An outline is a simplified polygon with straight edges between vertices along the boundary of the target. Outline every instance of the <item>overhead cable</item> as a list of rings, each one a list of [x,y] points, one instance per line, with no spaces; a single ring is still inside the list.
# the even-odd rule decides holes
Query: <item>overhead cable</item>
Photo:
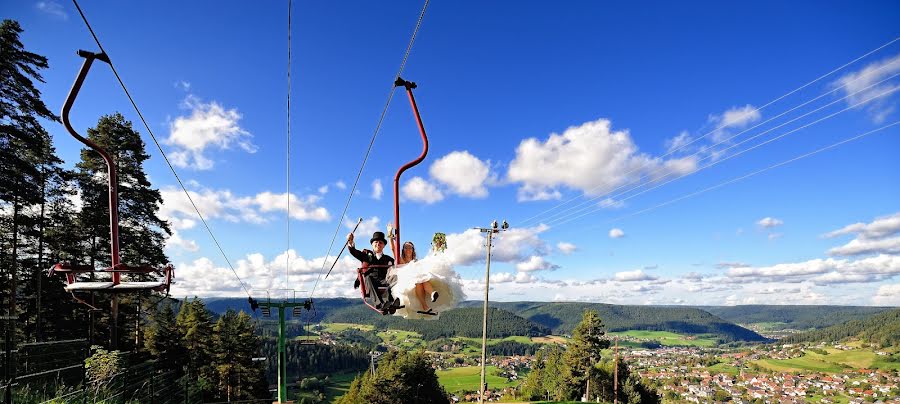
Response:
[[[414,29],[405,51],[397,73],[391,80],[391,85],[389,93],[374,130],[369,144],[364,155],[362,162],[348,196],[347,201],[339,218],[337,226],[328,248],[323,259],[322,267],[318,275],[310,294],[310,299],[313,296],[324,272],[330,253],[334,246],[334,243],[339,233],[348,209],[375,141],[386,115],[394,93],[396,79],[402,75],[412,49],[412,47],[422,23],[429,1],[425,0]]]
[[[139,117],[151,138],[186,196],[220,252],[243,289],[247,293],[248,297],[252,297],[249,290],[240,277],[209,226],[169,159],[163,150],[160,143],[157,139],[120,76],[110,58],[109,65],[116,78]],[[73,2],[101,52],[108,56],[110,55],[106,52],[79,5],[77,0],[73,0]]]

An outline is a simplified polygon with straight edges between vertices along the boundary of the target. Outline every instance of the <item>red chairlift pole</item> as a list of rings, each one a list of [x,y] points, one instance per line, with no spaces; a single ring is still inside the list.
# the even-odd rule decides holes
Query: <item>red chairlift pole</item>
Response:
[[[400,259],[402,252],[402,245],[400,239],[400,219],[399,196],[399,181],[400,177],[404,171],[417,165],[424,160],[427,154],[429,146],[427,135],[420,116],[412,90],[417,87],[416,83],[407,81],[399,77],[395,82],[395,87],[403,86],[406,90],[423,142],[423,150],[419,157],[409,162],[400,168],[395,176],[394,183],[394,234],[391,238],[391,246],[395,259]]]
[[[95,53],[79,50],[77,55],[86,58],[71,89],[64,104],[61,115],[64,125],[70,134],[78,140],[100,154],[108,167],[108,186],[110,219],[111,267],[115,268],[120,264],[119,247],[119,233],[117,204],[117,177],[114,160],[105,150],[95,143],[78,134],[72,126],[69,119],[69,113],[89,71],[94,59],[110,63],[108,56],[104,53]],[[121,276],[118,272],[112,272],[113,284],[118,284]]]

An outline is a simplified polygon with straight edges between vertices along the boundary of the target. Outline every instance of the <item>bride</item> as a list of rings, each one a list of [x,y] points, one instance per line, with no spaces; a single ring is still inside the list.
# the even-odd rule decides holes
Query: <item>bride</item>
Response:
[[[436,233],[433,240],[431,252],[425,257],[419,260],[416,255],[415,246],[410,242],[404,243],[396,266],[392,271],[397,280],[392,287],[393,295],[399,297],[404,308],[397,310],[396,314],[408,319],[437,319],[440,312],[453,308],[461,301],[465,299],[459,275],[454,270],[449,260],[444,253],[446,246],[446,236],[442,233]]]

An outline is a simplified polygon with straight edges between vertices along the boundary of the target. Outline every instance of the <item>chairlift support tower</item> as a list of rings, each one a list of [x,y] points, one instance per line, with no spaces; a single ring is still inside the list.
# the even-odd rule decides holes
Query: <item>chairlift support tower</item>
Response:
[[[278,404],[290,403],[287,400],[286,344],[285,339],[286,332],[285,310],[291,310],[292,314],[296,316],[305,308],[308,312],[312,306],[312,300],[297,301],[296,296],[291,302],[286,298],[280,302],[274,302],[269,298],[265,301],[258,302],[258,306],[265,317],[270,317],[272,309],[277,309],[279,322],[278,330],[277,349],[278,377],[277,375],[278,389]],[[251,299],[251,309],[256,301]]]

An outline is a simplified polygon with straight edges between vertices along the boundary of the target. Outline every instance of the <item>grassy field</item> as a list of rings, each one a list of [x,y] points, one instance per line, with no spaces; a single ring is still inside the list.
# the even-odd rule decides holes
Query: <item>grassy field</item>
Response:
[[[568,339],[562,336],[548,335],[550,336],[538,337],[532,337],[531,340],[533,343],[554,344],[564,344],[568,343]]]
[[[752,362],[760,367],[776,371],[789,372],[812,371],[832,373],[838,373],[844,370],[844,367],[838,364],[826,362],[814,359],[807,356],[802,357],[782,360],[770,359],[765,359]]]
[[[718,363],[718,364],[708,367],[707,368],[710,373],[725,373],[730,375],[735,376],[739,375],[740,371],[737,367],[727,363]]]
[[[357,329],[365,331],[370,331],[375,328],[371,325],[366,325],[347,323],[322,323],[322,331],[333,333],[337,333],[349,329]]]
[[[652,341],[656,341],[665,346],[686,346],[709,347],[715,346],[717,343],[716,339],[699,337],[690,337],[670,332],[664,331],[632,330],[616,332],[606,333],[610,336],[624,336]],[[620,340],[620,345],[623,343]]]
[[[480,383],[480,367],[476,366],[467,366],[438,371],[436,372],[440,382],[449,393],[457,393],[465,391],[477,391]],[[498,376],[498,369],[493,366],[488,366],[487,369],[486,381],[490,389],[508,387],[517,385],[520,381],[507,382],[507,378]]]
[[[385,330],[376,334],[386,343],[396,346],[402,350],[411,351],[426,347],[426,344],[419,333],[399,330]]]

